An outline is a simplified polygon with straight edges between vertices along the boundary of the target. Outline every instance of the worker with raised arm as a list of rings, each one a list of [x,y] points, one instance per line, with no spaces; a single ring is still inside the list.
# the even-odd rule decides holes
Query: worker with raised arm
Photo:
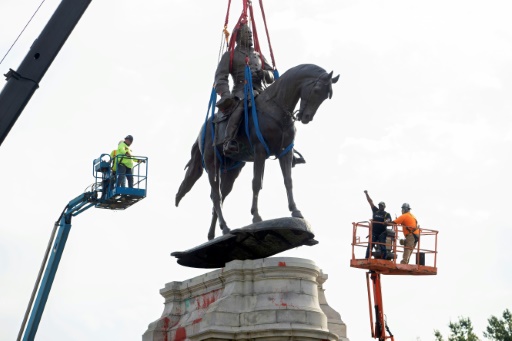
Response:
[[[382,201],[378,203],[378,209],[374,204],[366,189],[364,192],[366,196],[367,200],[371,207],[373,215],[371,220],[372,224],[371,242],[368,245],[365,258],[370,258],[371,252],[373,245],[378,245],[380,251],[380,255],[382,259],[386,259],[387,254],[385,245],[386,241],[387,233],[386,234],[387,227],[386,223],[391,221],[391,217],[389,213],[385,211],[386,204]],[[380,244],[373,244],[378,243]]]
[[[417,243],[419,240],[420,231],[416,217],[410,212],[411,208],[408,203],[404,203],[401,208],[403,214],[392,222],[401,225],[405,238],[403,258],[400,263],[403,264],[408,264],[410,256]]]

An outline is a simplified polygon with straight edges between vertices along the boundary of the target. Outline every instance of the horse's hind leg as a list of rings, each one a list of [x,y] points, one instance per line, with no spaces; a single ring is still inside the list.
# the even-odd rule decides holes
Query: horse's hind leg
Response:
[[[288,205],[289,209],[292,213],[292,217],[303,218],[302,213],[298,210],[294,200],[293,193],[293,185],[291,173],[292,165],[292,161],[293,153],[289,152],[283,156],[279,159],[282,172],[288,200]]]
[[[245,164],[241,164],[240,166],[225,173],[222,173],[221,177],[220,188],[222,198],[221,199],[221,204],[223,204],[226,198],[232,190],[234,182],[239,175],[242,169]],[[212,218],[210,227],[208,235],[208,240],[214,239],[215,235],[215,227],[217,222],[218,216],[214,207],[212,210]]]
[[[220,227],[224,234],[229,233],[230,229],[229,229],[225,220],[223,216],[222,209],[222,201],[220,187],[220,176],[211,173],[218,173],[212,170],[208,172],[208,176],[211,188],[211,194],[210,196],[213,203],[214,209],[215,212],[219,221]],[[208,237],[209,239],[212,234],[211,232],[212,226],[215,226],[214,222],[215,222],[215,215],[212,219],[212,223]]]

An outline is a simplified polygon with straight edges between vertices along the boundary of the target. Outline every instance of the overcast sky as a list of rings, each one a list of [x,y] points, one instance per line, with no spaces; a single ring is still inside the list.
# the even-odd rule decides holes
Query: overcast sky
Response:
[[[448,323],[461,316],[470,317],[480,338],[490,316],[512,308],[512,271],[509,264],[511,224],[507,199],[512,188],[510,180],[512,136],[512,4],[508,1],[347,1],[266,0],[264,4],[273,49],[280,74],[297,64],[314,63],[341,76],[332,99],[323,103],[312,124],[299,125],[295,145],[308,162],[293,169],[294,188],[297,205],[311,225],[320,244],[288,251],[278,255],[311,259],[329,276],[325,285],[327,302],[342,315],[351,341],[371,340],[364,270],[350,268],[352,222],[367,220],[372,214],[363,192],[367,189],[375,202],[385,201],[392,216],[399,215],[402,202],[408,202],[422,227],[439,230],[438,276],[382,276],[385,311],[389,327],[398,340],[432,340],[435,328],[448,335]],[[208,180],[204,175],[176,209],[173,198],[183,178],[189,152],[205,117],[218,56],[228,1],[149,0],[143,1],[93,1],[66,43],[0,149],[2,183],[0,215],[0,340],[15,340],[53,226],[66,204],[93,182],[92,161],[102,153],[109,153],[126,134],[134,135],[133,153],[149,157],[148,197],[125,211],[89,210],[74,218],[66,247],[37,335],[37,340],[140,340],[149,323],[161,317],[164,300],[158,292],[168,282],[185,280],[210,271],[179,266],[170,254],[205,243],[211,215]],[[4,0],[0,1],[0,55],[4,56],[39,4],[40,0]],[[268,160],[260,202],[260,213],[264,219],[290,216],[278,161]],[[247,165],[223,207],[230,228],[250,225],[252,165]],[[60,1],[48,0],[0,67],[1,74],[17,68]],[[233,1],[229,25],[230,31],[241,13],[241,1]],[[262,24],[257,28],[264,52],[268,50]]]

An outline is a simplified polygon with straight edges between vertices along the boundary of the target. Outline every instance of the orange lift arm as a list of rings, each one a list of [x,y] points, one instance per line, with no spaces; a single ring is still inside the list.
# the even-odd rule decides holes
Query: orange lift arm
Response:
[[[369,304],[369,309],[372,337],[380,341],[384,341],[387,339],[394,341],[394,337],[388,327],[384,317],[383,302],[382,297],[380,277],[380,273],[374,271],[370,271],[366,273]],[[371,292],[373,292],[373,307],[375,310],[375,326],[373,320],[372,297]],[[372,282],[372,286],[370,286],[370,278]],[[386,335],[386,331],[387,331],[389,335]]]

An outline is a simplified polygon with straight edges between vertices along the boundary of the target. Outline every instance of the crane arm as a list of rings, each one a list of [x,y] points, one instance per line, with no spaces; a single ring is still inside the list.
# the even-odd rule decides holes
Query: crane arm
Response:
[[[0,145],[1,145],[36,90],[39,86],[41,80],[85,11],[92,0],[62,0],[62,1],[48,22],[38,38],[34,42],[29,51],[20,65],[17,71],[11,69],[5,74],[7,82],[0,94]]]

